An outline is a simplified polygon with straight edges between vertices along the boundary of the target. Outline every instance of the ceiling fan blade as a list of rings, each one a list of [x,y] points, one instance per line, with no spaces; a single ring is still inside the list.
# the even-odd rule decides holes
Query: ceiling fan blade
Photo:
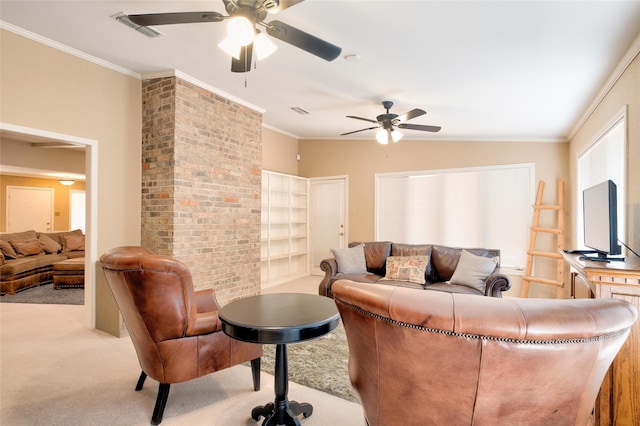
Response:
[[[231,71],[239,73],[249,72],[251,70],[252,62],[252,57],[253,43],[249,44],[249,45],[241,47],[241,51],[238,59],[232,56],[232,62]]]
[[[441,130],[440,126],[421,125],[411,124],[399,124],[398,127],[399,128],[414,130],[433,132],[437,132]]]
[[[128,16],[131,21],[138,25],[145,26],[150,26],[174,24],[196,23],[205,22],[219,22],[223,20],[224,16],[217,12],[207,11],[205,12],[188,12],[166,13],[145,14],[129,15]]]
[[[266,0],[264,3],[268,13],[273,14],[278,13],[283,10],[293,6],[305,0],[286,0],[272,1]],[[275,6],[267,6],[268,3],[273,4],[278,4]]]
[[[380,127],[382,126],[375,126],[373,127],[367,128],[354,131],[341,134],[341,136],[343,136],[347,135],[364,131],[375,129]]]
[[[419,109],[414,109],[406,113],[397,117],[394,121],[395,122],[401,123],[409,120],[426,114],[425,110]]]
[[[342,50],[341,48],[312,35],[282,22],[276,20],[266,24],[268,34],[287,43],[306,51],[327,61],[331,61],[337,58],[340,54]]]
[[[348,118],[356,119],[365,121],[373,123],[378,123],[378,121],[370,119],[360,117],[356,116],[345,116]]]

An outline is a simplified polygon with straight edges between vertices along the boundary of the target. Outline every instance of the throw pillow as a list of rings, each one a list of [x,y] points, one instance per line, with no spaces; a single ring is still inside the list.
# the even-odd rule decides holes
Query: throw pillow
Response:
[[[477,256],[465,250],[463,250],[455,270],[449,282],[452,284],[464,285],[478,290],[484,293],[485,289],[485,282],[488,277],[496,268],[499,258],[495,257],[490,258],[481,256]]]
[[[9,242],[2,240],[0,240],[0,250],[5,258],[8,259],[15,259],[19,256],[17,254]]]
[[[52,254],[56,254],[61,250],[62,246],[58,243],[46,235],[42,234],[38,239],[40,245],[42,249],[45,253]]]
[[[73,233],[65,233],[61,234],[62,248],[62,252],[79,251],[85,250],[85,235],[80,235]]]
[[[21,240],[10,240],[9,242],[19,257],[31,256],[32,255],[44,254],[37,239],[33,239]]]
[[[368,272],[367,270],[364,252],[364,244],[360,244],[351,248],[339,249],[331,249],[332,252],[336,260],[338,269],[338,273],[351,274],[363,274]]]
[[[404,281],[422,284],[426,284],[425,273],[429,260],[429,256],[420,255],[422,256],[388,256],[386,263],[386,276],[381,280],[387,280]]]

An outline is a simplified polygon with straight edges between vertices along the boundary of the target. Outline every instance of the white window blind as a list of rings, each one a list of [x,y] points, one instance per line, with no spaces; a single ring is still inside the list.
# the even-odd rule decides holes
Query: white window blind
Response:
[[[513,165],[400,173],[376,173],[376,209],[376,239],[415,244],[435,244],[460,247],[496,248],[501,250],[501,267],[523,268],[526,263],[526,255],[533,200],[534,163]]]

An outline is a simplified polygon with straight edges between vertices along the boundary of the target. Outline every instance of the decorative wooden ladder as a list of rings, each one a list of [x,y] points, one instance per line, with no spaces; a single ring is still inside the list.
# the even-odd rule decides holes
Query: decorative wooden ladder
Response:
[[[527,254],[527,263],[522,282],[522,286],[521,297],[528,298],[530,283],[534,282],[557,287],[557,298],[561,299],[564,298],[564,261],[560,253],[564,248],[564,236],[565,230],[564,223],[565,201],[564,180],[558,180],[558,204],[552,205],[541,204],[545,185],[544,181],[539,182],[533,216],[528,249]],[[534,263],[534,257],[539,257],[555,259],[557,263],[556,270],[556,279],[552,279],[537,277],[533,275]],[[556,252],[550,252],[536,251],[536,240],[538,233],[556,234]],[[557,213],[556,224],[556,228],[547,228],[539,226],[541,212],[547,210]]]

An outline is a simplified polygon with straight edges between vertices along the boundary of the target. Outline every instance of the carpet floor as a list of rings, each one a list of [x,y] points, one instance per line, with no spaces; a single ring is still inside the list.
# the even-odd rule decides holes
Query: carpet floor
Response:
[[[348,374],[348,345],[343,325],[341,321],[337,328],[330,333],[314,340],[287,345],[288,365],[289,380],[299,384],[323,391],[353,402],[358,402],[351,386]],[[263,345],[262,370],[274,374],[275,345]]]
[[[67,288],[53,289],[53,284],[47,284],[36,287],[34,287],[18,292],[14,295],[4,295],[0,297],[0,303],[20,303],[43,304],[59,304],[80,305],[84,304],[84,288]]]

